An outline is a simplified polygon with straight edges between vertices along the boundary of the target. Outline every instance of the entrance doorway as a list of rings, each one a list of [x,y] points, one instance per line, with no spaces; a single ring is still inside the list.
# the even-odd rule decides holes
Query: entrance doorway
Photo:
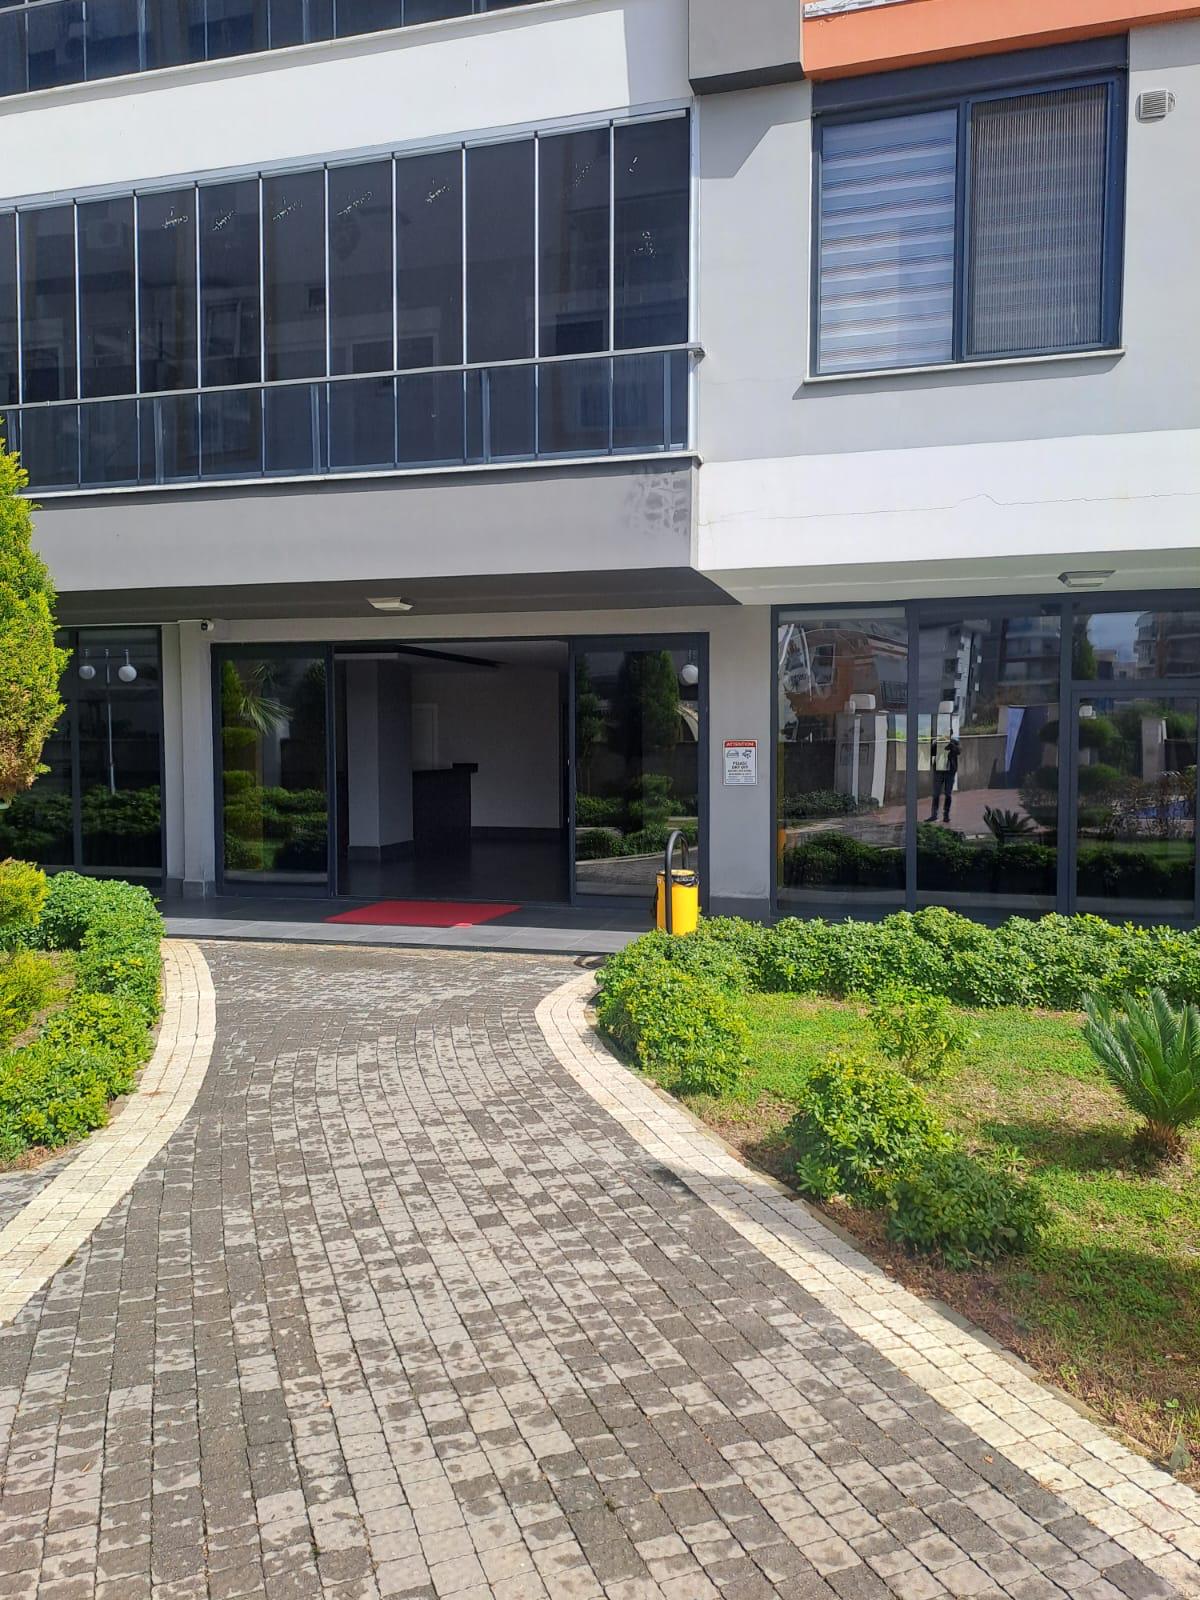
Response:
[[[475,640],[223,647],[214,652],[214,694],[217,710],[219,890],[380,900],[443,900],[592,908],[646,906],[670,831],[680,829],[703,874],[707,785],[707,657],[703,636],[655,635],[616,638]]]
[[[567,901],[567,805],[564,752],[568,655],[566,642],[550,639],[335,649],[334,657],[337,740],[336,893],[357,899],[452,899],[552,904]]]

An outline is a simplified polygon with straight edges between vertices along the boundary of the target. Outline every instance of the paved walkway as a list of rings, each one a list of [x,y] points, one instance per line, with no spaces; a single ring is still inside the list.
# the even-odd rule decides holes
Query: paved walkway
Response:
[[[575,971],[563,958],[225,944],[206,947],[218,998],[213,1061],[190,1115],[84,1245],[0,1332],[0,1596],[128,1600],[410,1596],[510,1600],[880,1600],[1004,1594],[1020,1600],[1146,1600],[1190,1588],[1191,1562],[1175,1555],[1180,1589],[1033,1478],[865,1339],[766,1248],[693,1191],[549,1044],[534,1013]]]

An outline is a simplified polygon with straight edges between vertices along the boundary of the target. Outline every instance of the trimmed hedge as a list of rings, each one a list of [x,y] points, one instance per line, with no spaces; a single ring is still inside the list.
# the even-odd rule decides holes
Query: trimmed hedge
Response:
[[[662,955],[660,945],[650,955],[640,952],[626,961],[619,955],[603,968],[597,1010],[600,1027],[648,1072],[673,1091],[686,1095],[723,1095],[735,1088],[749,1054],[749,1028],[720,984]]]
[[[122,882],[91,879],[63,872],[51,880],[40,920],[27,934],[26,943],[38,949],[73,952],[75,986],[62,1009],[52,1015],[37,1038],[23,1048],[0,1051],[0,1158],[11,1159],[32,1145],[54,1148],[73,1141],[106,1122],[110,1100],[131,1089],[137,1070],[148,1057],[160,999],[162,922],[148,890]]]

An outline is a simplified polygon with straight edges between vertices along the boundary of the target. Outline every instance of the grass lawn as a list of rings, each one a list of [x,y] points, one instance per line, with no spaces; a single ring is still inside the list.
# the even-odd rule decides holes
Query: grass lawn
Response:
[[[974,1149],[1015,1148],[1046,1187],[1054,1222],[1035,1254],[971,1272],[954,1272],[910,1256],[886,1240],[880,1215],[836,1202],[825,1208],[903,1281],[954,1306],[1124,1430],[1153,1456],[1165,1461],[1182,1435],[1194,1458],[1189,1481],[1200,1482],[1200,1131],[1193,1130],[1184,1162],[1148,1171],[1139,1165],[1131,1140],[1137,1123],[1086,1051],[1076,1016],[1005,1010],[969,1013],[977,1039],[955,1070],[926,1090],[944,1120]],[[727,1099],[693,1101],[691,1106],[749,1158],[787,1180],[793,1163],[782,1132],[792,1113],[789,1102],[808,1067],[835,1046],[871,1047],[863,1011],[852,1005],[778,995],[753,995],[742,1001],[756,1044],[745,1082]]]

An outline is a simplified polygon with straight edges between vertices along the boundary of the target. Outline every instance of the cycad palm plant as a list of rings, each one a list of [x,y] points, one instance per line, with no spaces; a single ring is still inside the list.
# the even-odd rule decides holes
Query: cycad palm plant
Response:
[[[1134,1111],[1145,1119],[1144,1142],[1159,1155],[1178,1156],[1184,1147],[1180,1129],[1200,1120],[1200,1007],[1188,1003],[1175,1008],[1161,989],[1153,989],[1145,1000],[1126,996],[1123,1013],[1092,997],[1086,1001],[1087,1020],[1083,1031],[1087,1043],[1108,1077]]]

